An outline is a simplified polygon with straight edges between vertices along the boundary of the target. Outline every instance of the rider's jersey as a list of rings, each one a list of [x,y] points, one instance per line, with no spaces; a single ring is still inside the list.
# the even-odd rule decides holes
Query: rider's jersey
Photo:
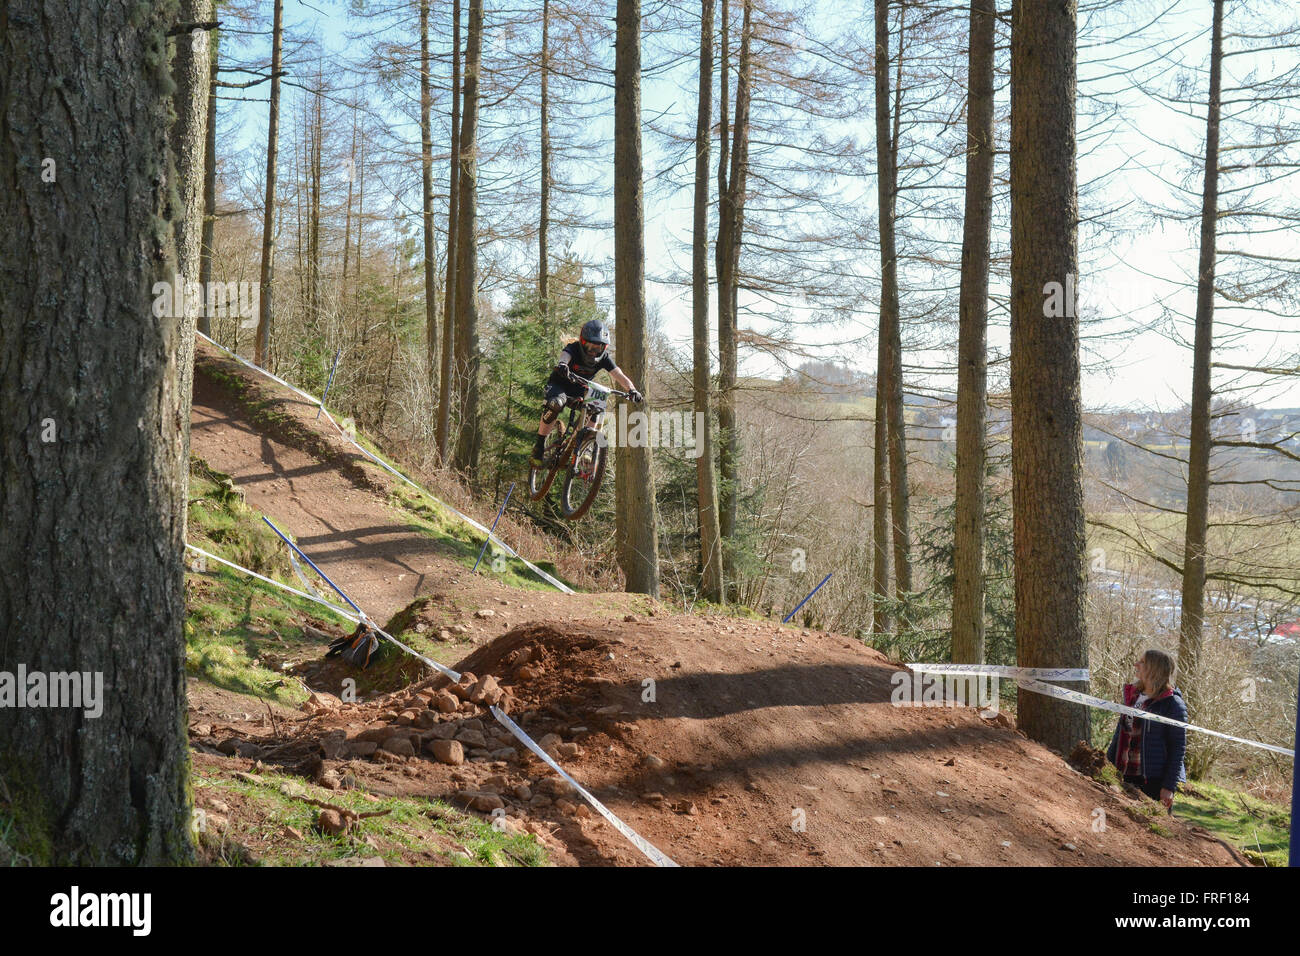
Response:
[[[601,356],[594,361],[587,356],[579,341],[575,340],[564,347],[556,364],[567,364],[573,373],[585,379],[591,380],[598,372],[602,370],[613,373],[618,368],[608,347]],[[553,385],[564,381],[558,372],[553,372],[551,378]]]

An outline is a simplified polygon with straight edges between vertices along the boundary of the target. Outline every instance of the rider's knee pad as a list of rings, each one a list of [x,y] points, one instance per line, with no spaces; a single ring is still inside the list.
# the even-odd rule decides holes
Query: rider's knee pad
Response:
[[[563,396],[558,396],[545,402],[543,410],[543,420],[548,424],[555,421],[556,418],[563,409],[565,405],[565,400]]]

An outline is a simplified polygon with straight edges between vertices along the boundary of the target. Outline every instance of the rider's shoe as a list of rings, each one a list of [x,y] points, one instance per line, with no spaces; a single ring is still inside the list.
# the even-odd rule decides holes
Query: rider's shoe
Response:
[[[538,435],[531,452],[530,463],[534,466],[540,467],[543,463],[545,452],[545,436]]]

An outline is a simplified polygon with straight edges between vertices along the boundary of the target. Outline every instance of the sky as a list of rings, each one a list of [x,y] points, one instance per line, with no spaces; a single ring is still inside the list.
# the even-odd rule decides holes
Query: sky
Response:
[[[1127,83],[1121,72],[1137,65],[1170,81],[1167,61],[1153,63],[1145,49],[1156,36],[1171,42],[1182,62],[1200,67],[1209,61],[1209,4],[1193,0],[1169,0],[1164,4],[1135,0],[1120,9],[1129,22],[1140,22],[1148,11],[1160,10],[1159,19],[1139,36],[1120,43],[1097,43],[1099,32],[1122,33],[1111,21],[1080,37],[1080,84],[1085,89],[1115,93],[1124,113],[1101,148],[1080,149],[1078,179],[1081,185],[1123,166],[1123,173],[1109,177],[1098,201],[1107,208],[1130,208],[1147,200],[1170,197],[1188,167],[1165,143],[1194,154],[1204,149],[1204,110],[1192,107],[1186,116],[1137,92],[1119,92]],[[1091,237],[1086,227],[1080,232],[1081,258],[1100,257],[1104,267],[1081,276],[1080,307],[1086,316],[1090,306],[1146,326],[1160,323],[1160,301],[1189,316],[1194,310],[1194,290],[1177,288],[1164,280],[1194,274],[1197,248],[1194,223],[1182,225],[1147,223],[1124,237]],[[1190,352],[1153,330],[1112,340],[1087,340],[1082,396],[1088,408],[1169,409],[1184,404],[1190,391]],[[689,189],[667,196],[650,186],[646,189],[647,300],[663,331],[675,344],[690,345],[690,287],[653,281],[653,276],[687,265],[690,252],[681,245],[691,229]],[[688,132],[694,126],[696,67],[689,61],[677,69],[644,79],[643,113]],[[358,51],[346,42],[346,30],[353,27],[340,0],[286,0],[286,23],[317,33],[329,55],[356,58]],[[863,372],[874,370],[874,313],[855,314],[849,328],[807,335],[822,359],[845,361]],[[1249,335],[1215,358],[1252,364],[1266,354],[1275,359],[1300,352],[1300,331]],[[223,106],[237,149],[266,134],[265,102]],[[1242,55],[1225,61],[1229,79],[1261,66],[1273,70],[1300,66],[1295,50],[1267,55],[1273,63]],[[573,235],[573,245],[588,259],[612,264],[613,234],[602,230]],[[1269,407],[1300,407],[1300,379],[1260,391],[1255,403]],[[872,29],[869,9],[821,0],[813,14],[814,24],[831,16],[842,23],[846,10],[857,9],[864,35]],[[778,375],[783,369],[764,355],[742,355],[742,374]],[[1252,246],[1286,256],[1297,255],[1293,234],[1280,238],[1252,240]],[[655,176],[664,157],[646,136],[646,175]],[[592,200],[594,211],[606,221],[612,217],[612,189]],[[1004,355],[1008,346],[1006,326],[990,328],[990,347]],[[742,291],[740,325],[765,330],[762,321],[753,318]],[[858,133],[863,141],[874,141],[874,116],[863,115]],[[597,138],[610,138],[610,119],[604,116],[591,130]],[[1296,319],[1271,322],[1283,331],[1297,326]],[[863,338],[853,350],[844,350],[837,341]],[[612,309],[612,287],[597,294]],[[1239,4],[1228,4],[1230,30]],[[1105,243],[1106,249],[1088,248],[1090,239]],[[656,52],[647,48],[645,61],[653,61]],[[489,33],[486,44],[501,43]]]

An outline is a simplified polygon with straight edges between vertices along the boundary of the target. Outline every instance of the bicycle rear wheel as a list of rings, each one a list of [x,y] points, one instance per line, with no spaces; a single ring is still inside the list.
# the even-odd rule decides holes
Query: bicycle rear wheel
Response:
[[[595,500],[600,488],[606,468],[607,449],[598,442],[596,433],[590,432],[579,437],[573,463],[568,470],[561,494],[561,509],[564,516],[572,521],[581,518],[588,510]]]

